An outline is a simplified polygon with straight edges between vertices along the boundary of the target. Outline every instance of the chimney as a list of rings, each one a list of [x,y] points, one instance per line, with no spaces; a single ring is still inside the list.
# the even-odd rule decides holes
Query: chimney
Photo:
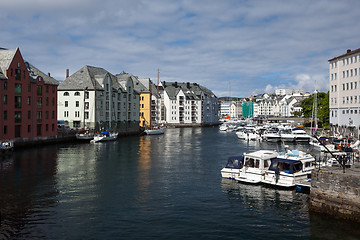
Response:
[[[347,53],[350,53],[351,51],[351,49],[349,49],[348,48]]]
[[[70,77],[69,76],[69,69],[66,69],[66,78]]]
[[[51,77],[50,73],[48,73],[48,76]]]

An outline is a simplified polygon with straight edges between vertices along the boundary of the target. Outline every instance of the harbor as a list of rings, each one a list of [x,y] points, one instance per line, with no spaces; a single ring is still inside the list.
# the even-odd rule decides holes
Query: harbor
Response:
[[[245,141],[238,139],[234,132],[220,132],[218,127],[201,128],[170,128],[162,135],[154,135],[119,137],[117,141],[92,144],[88,143],[76,144],[60,143],[37,148],[26,148],[14,151],[12,157],[3,161],[1,165],[1,234],[13,239],[132,239],[156,237],[158,239],[217,239],[221,238],[264,239],[271,233],[272,237],[278,239],[333,239],[340,235],[344,239],[360,238],[360,233],[356,223],[329,218],[315,212],[309,211],[309,194],[299,192],[294,189],[288,190],[259,185],[242,184],[236,181],[222,178],[220,171],[226,164],[228,156],[237,155],[262,149],[283,151],[281,144],[262,141]],[[288,144],[291,149],[311,150],[307,144]]]

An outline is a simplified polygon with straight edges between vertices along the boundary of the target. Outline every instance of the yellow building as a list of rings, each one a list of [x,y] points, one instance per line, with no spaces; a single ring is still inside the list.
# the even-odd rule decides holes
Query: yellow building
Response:
[[[145,127],[146,125],[150,125],[151,119],[151,95],[150,91],[142,91],[144,92],[140,92],[140,125],[141,127]]]

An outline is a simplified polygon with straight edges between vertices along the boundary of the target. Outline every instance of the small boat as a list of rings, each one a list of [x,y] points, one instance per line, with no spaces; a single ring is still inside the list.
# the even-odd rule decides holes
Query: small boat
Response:
[[[292,130],[292,134],[296,135],[295,136],[295,140],[298,142],[309,142],[311,137],[311,136],[306,133],[306,131],[301,128],[296,128]]]
[[[118,136],[118,133],[116,132],[111,132],[113,133],[103,131],[103,132],[100,133],[102,134],[95,135],[94,138],[90,141],[91,143],[104,142],[114,141],[117,140]]]
[[[76,133],[76,136],[77,140],[85,142],[89,142],[94,139],[94,133],[90,131],[86,130],[82,130],[80,131],[78,131],[80,132]]]
[[[264,180],[264,176],[265,172],[269,167],[273,158],[274,160],[278,155],[278,153],[274,151],[268,150],[260,150],[250,153],[244,153],[244,165],[241,169],[239,175],[240,176],[235,177],[235,180],[246,183],[250,183],[255,184],[260,183]]]
[[[10,140],[0,140],[0,157],[6,156],[11,154],[13,152],[14,146],[14,142]]]
[[[225,123],[224,123],[220,125],[219,128],[220,131],[227,131],[228,127],[229,126]]]
[[[154,127],[152,128],[146,129],[144,130],[145,134],[150,135],[157,135],[164,134],[166,129],[165,127]]]
[[[236,134],[239,139],[243,139],[247,141],[255,141],[260,139],[260,138],[259,134],[257,134],[254,128],[246,128],[241,130],[240,130],[236,132]]]
[[[228,158],[228,161],[226,165],[221,171],[222,178],[234,179],[239,176],[241,168],[243,167],[244,160],[244,156],[242,155],[238,156],[232,156]]]
[[[271,164],[268,170],[265,171],[264,179],[262,182],[269,185],[282,187],[289,188],[294,187],[298,184],[310,181],[311,173],[315,166],[315,160],[313,156],[304,152],[296,150],[289,150],[285,153],[279,153],[279,156],[276,158],[271,160]]]
[[[296,139],[296,137],[293,133],[292,135],[291,129],[281,129],[279,132],[280,136],[282,141],[287,142],[294,142]]]
[[[278,134],[278,130],[273,128],[270,128],[266,130],[265,131],[262,136],[263,139],[269,142],[277,142],[281,141],[281,137],[279,133]]]

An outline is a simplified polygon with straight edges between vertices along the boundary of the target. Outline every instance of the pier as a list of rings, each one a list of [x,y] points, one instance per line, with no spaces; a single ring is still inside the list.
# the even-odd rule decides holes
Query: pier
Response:
[[[320,170],[314,170],[312,174],[309,209],[311,211],[327,214],[338,218],[345,219],[357,222],[360,222],[360,163],[355,163],[352,167],[345,170],[339,167],[331,167],[323,168]]]

